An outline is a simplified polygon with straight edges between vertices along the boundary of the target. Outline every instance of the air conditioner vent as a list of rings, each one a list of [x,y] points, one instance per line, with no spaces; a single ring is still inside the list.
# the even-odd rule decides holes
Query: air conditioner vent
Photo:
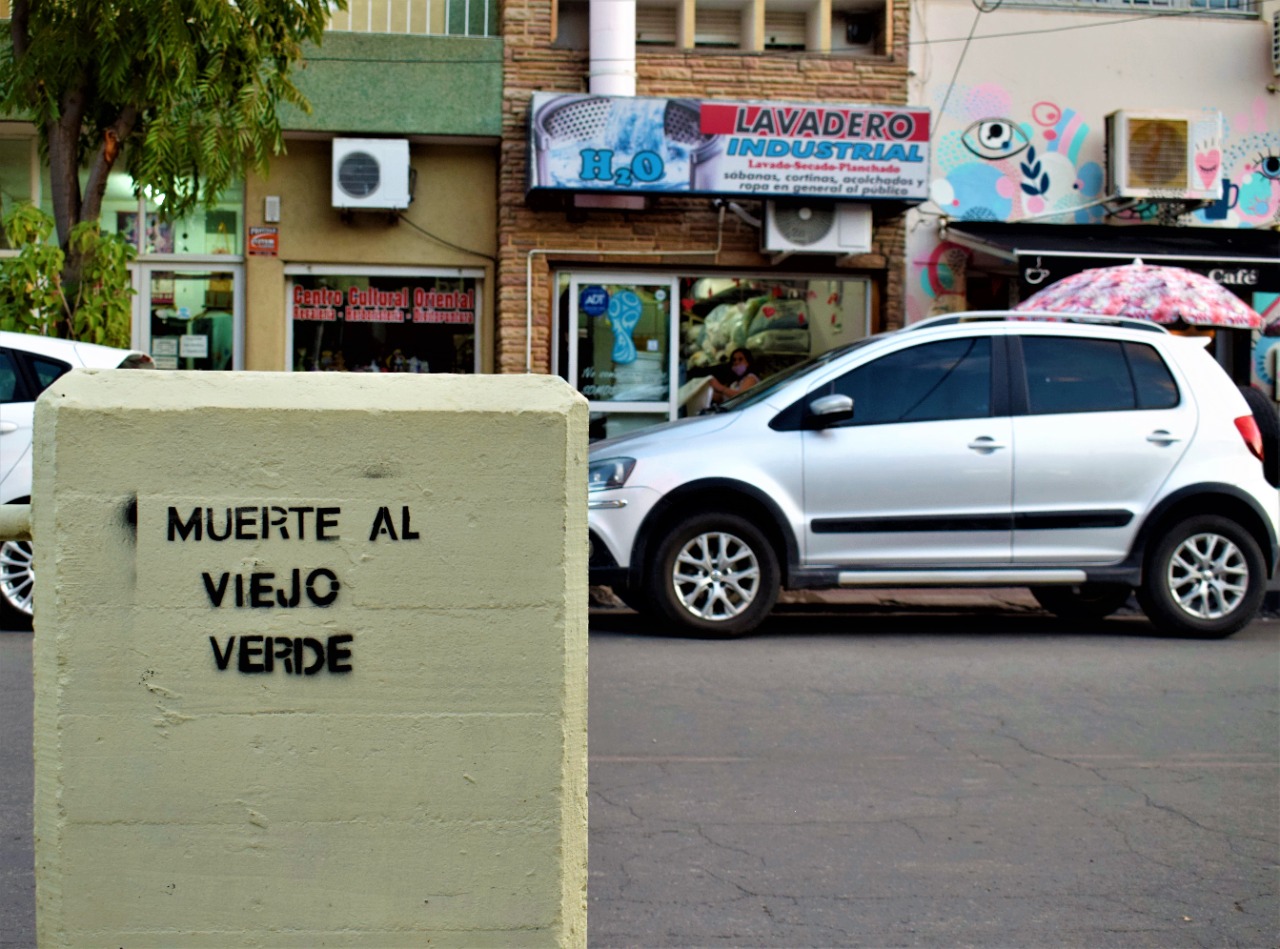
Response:
[[[766,202],[765,225],[762,232],[764,252],[776,253],[857,254],[870,252],[872,244],[872,224],[870,207],[865,204],[848,202],[798,201],[775,200]]]
[[[1185,113],[1120,111],[1107,115],[1107,162],[1111,193],[1116,196],[1150,199],[1211,201],[1221,196],[1219,159],[1214,157],[1221,154],[1223,127],[1221,112],[1207,111]]]
[[[379,165],[376,159],[366,151],[353,151],[344,156],[337,165],[337,178],[338,186],[349,198],[364,199],[377,190],[381,177]]]
[[[333,140],[332,206],[339,209],[400,210],[407,208],[411,201],[409,148],[408,141],[403,139],[355,139],[339,138]]]

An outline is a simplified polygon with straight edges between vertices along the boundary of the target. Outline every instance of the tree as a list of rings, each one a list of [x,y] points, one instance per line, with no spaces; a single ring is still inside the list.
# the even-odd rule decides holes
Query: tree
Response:
[[[28,117],[37,125],[41,152],[50,169],[54,225],[63,256],[60,273],[50,274],[44,289],[60,291],[66,316],[50,328],[60,335],[75,336],[86,320],[73,318],[76,307],[91,305],[80,284],[93,278],[86,270],[86,254],[96,243],[84,235],[73,237],[78,224],[96,228],[110,171],[121,160],[138,190],[164,195],[163,214],[177,219],[203,203],[212,204],[228,186],[252,169],[265,173],[271,157],[284,151],[276,106],[286,102],[309,112],[309,105],[289,77],[308,41],[320,43],[331,9],[345,9],[346,0],[11,0],[11,47],[0,52],[0,111]]]

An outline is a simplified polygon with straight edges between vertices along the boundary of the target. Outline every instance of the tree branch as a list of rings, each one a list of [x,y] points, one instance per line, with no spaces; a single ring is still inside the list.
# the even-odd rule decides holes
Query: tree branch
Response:
[[[121,148],[135,129],[140,112],[136,106],[130,105],[124,107],[113,123],[104,130],[104,140],[94,152],[88,167],[88,173],[81,202],[79,220],[96,221],[100,216],[102,203],[109,176]]]

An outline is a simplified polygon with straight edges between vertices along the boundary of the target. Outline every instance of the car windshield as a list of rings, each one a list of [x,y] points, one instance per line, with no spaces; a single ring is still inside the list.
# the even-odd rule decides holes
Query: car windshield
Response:
[[[861,347],[877,337],[873,336],[861,339],[832,349],[795,364],[767,377],[742,393],[716,406],[712,411],[737,411],[768,399],[771,394],[781,387],[828,364],[833,360]]]

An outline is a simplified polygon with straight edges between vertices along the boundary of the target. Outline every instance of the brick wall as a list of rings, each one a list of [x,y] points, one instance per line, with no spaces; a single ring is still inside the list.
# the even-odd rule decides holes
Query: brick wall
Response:
[[[503,130],[500,162],[499,247],[495,365],[500,372],[524,371],[527,358],[533,371],[549,372],[555,293],[549,275],[557,266],[599,264],[612,269],[655,268],[706,273],[725,270],[856,273],[871,276],[877,285],[878,328],[901,325],[904,305],[904,232],[901,214],[876,220],[872,253],[839,263],[832,257],[788,258],[775,268],[759,251],[759,232],[731,213],[717,212],[709,198],[656,197],[647,211],[532,209],[525,204],[529,105],[532,92],[587,92],[588,52],[552,48],[553,0],[508,0],[503,9],[504,58]],[[844,55],[688,51],[644,48],[638,50],[636,92],[638,96],[907,104],[907,6],[900,0],[894,2],[892,55],[856,58]],[[739,201],[758,216],[763,214],[762,202]]]

